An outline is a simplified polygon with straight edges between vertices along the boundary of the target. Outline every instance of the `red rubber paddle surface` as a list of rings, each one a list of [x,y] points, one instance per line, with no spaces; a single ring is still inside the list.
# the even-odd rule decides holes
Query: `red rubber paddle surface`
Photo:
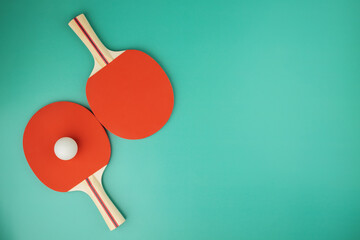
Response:
[[[23,147],[26,158],[31,168],[40,181],[50,188],[57,191],[64,192],[68,191],[103,167],[107,165],[109,161],[111,153],[110,143],[107,134],[101,125],[90,111],[80,105],[69,102],[55,102],[42,108],[31,118],[26,127],[23,138]],[[73,159],[65,161],[58,159],[54,152],[54,146],[57,140],[63,137],[71,137],[78,143],[78,151],[76,155]]]
[[[117,136],[128,139],[139,139],[147,137],[153,134],[162,128],[169,119],[173,109],[174,101],[173,89],[167,76],[159,64],[149,56],[141,51],[133,50],[127,50],[111,62],[88,79],[86,90],[87,97],[90,107],[94,114],[104,127]]]

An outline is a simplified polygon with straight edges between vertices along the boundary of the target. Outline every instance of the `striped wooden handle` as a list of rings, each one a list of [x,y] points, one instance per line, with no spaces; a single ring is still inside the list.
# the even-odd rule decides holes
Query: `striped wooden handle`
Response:
[[[83,187],[82,188],[91,198],[97,207],[105,221],[110,230],[112,231],[123,223],[124,223],[125,219],[112,202],[107,195],[104,190],[100,182],[94,174],[84,180],[82,183]]]
[[[109,63],[113,60],[113,58],[108,50],[101,42],[93,30],[91,26],[87,20],[84,14],[80,14],[69,22],[69,25],[82,41],[86,46],[93,56],[96,62],[102,67],[106,66]]]

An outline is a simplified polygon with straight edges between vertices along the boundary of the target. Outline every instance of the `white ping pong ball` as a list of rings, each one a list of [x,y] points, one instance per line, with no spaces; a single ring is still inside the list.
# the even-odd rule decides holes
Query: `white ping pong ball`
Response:
[[[54,148],[55,154],[59,159],[64,160],[69,160],[73,158],[77,154],[78,148],[76,141],[69,137],[62,137],[64,138],[60,138],[55,144]]]

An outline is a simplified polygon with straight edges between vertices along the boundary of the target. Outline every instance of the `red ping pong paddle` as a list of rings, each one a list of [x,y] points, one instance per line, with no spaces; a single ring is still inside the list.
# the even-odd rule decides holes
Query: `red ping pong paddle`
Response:
[[[90,107],[94,114],[104,127],[114,134],[127,139],[139,139],[147,137],[153,134],[162,128],[168,120],[172,112],[174,101],[173,89],[169,80],[166,74],[158,63],[148,55],[141,51],[135,50],[128,50],[115,52],[107,49],[98,38],[83,14],[81,14],[70,21],[69,25],[88,48],[95,60],[94,68],[87,82],[86,93]]]
[[[31,168],[40,181],[53,190],[61,192],[78,191],[82,191],[88,194],[99,210],[110,230],[114,229],[123,223],[125,219],[117,209],[106,194],[103,188],[101,181],[103,173],[109,161],[111,150],[109,139],[105,131],[101,125],[90,111],[80,105],[69,102],[55,102],[44,107],[34,114],[26,126],[23,137],[23,147],[26,158]],[[55,154],[54,150],[55,142],[64,137],[69,137],[76,141],[78,150],[75,156],[69,160],[62,160]]]

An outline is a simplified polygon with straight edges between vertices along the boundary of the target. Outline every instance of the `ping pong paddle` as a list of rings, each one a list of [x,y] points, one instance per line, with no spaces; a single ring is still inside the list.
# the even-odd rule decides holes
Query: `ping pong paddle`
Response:
[[[40,181],[48,187],[58,192],[82,191],[89,195],[94,202],[111,231],[126,221],[120,213],[104,191],[101,180],[104,171],[109,161],[111,150],[109,139],[105,131],[102,126],[91,112],[80,105],[70,102],[55,102],[44,107],[34,114],[26,126],[23,137],[23,147],[26,158],[31,168]],[[76,144],[75,148],[70,149],[75,156],[68,158],[67,153],[61,155],[61,151],[66,151],[68,140],[65,144],[61,140],[71,139],[70,144]]]
[[[174,100],[173,90],[170,82],[166,74],[159,64],[152,58],[144,52],[136,50],[128,50],[115,52],[107,49],[101,42],[88,22],[85,16],[82,14],[69,21],[69,25],[86,46],[91,53],[95,61],[93,70],[87,82],[86,89],[86,94],[91,110],[104,127],[117,136],[128,139],[139,139],[147,137],[153,134],[162,128],[168,120],[173,110]]]

